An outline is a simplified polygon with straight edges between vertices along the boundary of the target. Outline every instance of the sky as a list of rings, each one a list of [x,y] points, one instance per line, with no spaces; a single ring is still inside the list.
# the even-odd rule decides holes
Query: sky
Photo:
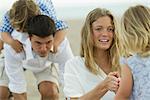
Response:
[[[62,18],[63,19],[68,18],[66,19],[71,19],[80,18],[85,19],[86,15],[92,10],[97,7],[106,8],[110,10],[112,12],[117,16],[121,16],[126,9],[130,6],[135,6],[133,5],[140,4],[145,5],[150,7],[150,0],[52,0],[56,9],[58,17]]]
[[[53,3],[55,7],[57,14],[58,17],[62,19],[69,19],[80,18],[84,18],[90,10],[91,10],[97,7],[106,8],[110,10],[115,13],[115,14],[120,16],[124,11],[126,9],[130,6],[138,4],[142,4],[150,7],[150,0],[52,0]],[[17,0],[0,0],[1,4],[0,2],[0,18],[2,17],[5,12],[9,9],[10,9],[11,5]]]

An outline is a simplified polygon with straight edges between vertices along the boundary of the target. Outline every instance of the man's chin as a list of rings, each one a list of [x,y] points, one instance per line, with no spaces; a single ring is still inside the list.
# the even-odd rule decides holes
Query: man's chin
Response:
[[[40,54],[40,57],[46,57],[48,55],[46,54]]]

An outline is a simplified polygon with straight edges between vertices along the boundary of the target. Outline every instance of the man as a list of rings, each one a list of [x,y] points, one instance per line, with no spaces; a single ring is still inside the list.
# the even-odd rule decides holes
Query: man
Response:
[[[53,4],[51,0],[18,0],[16,1],[15,1],[10,10],[4,15],[1,26],[0,27],[1,38],[3,42],[9,44],[15,51],[19,53],[20,52],[23,50],[22,45],[17,41],[15,40],[11,37],[13,29],[17,30],[19,27],[22,31],[26,31],[25,28],[26,23],[28,18],[29,18],[38,14],[46,15],[53,19],[55,23],[56,30],[57,30],[55,35],[53,45],[53,50],[51,50],[55,53],[60,50],[58,50],[61,43],[66,39],[67,39],[66,37],[67,32],[66,28],[68,27],[64,21],[58,19],[56,15],[56,12],[54,8]],[[66,52],[64,50],[64,54],[65,52],[67,57],[69,54],[72,58],[73,56],[73,55],[68,39],[68,48],[70,48],[70,51]],[[63,81],[63,76],[64,68],[62,67],[60,67],[60,71],[61,77],[62,83]]]
[[[5,44],[4,47],[5,64],[6,72],[9,78],[9,82],[8,85],[11,92],[13,92],[13,97],[14,95],[15,100],[25,100],[27,99],[26,92],[26,81],[24,75],[24,68],[32,71],[34,75],[37,80],[38,88],[41,95],[41,99],[44,100],[58,100],[59,96],[59,92],[58,90],[59,86],[58,75],[58,67],[53,63],[57,63],[61,66],[64,65],[65,61],[70,57],[67,57],[60,53],[64,50],[68,50],[63,48],[67,41],[63,41],[60,45],[60,49],[57,54],[50,53],[50,49],[53,45],[54,37],[56,31],[54,21],[47,16],[43,15],[37,15],[29,20],[27,27],[28,34],[24,33],[22,34],[16,31],[12,31],[14,32],[12,37],[15,38],[23,44],[24,49],[25,50],[17,54],[14,50],[10,45]]]
[[[63,83],[63,81],[64,63],[67,59],[72,58],[73,56],[68,40],[67,41],[65,37],[66,32],[65,29],[67,28],[66,24],[62,21],[58,20],[56,16],[54,7],[51,1],[52,0],[34,0],[36,1],[36,5],[32,0],[18,0],[12,5],[15,5],[11,8],[12,10],[5,14],[2,25],[0,28],[0,32],[2,33],[2,39],[4,42],[5,43],[9,44],[17,53],[21,52],[23,50],[22,45],[22,43],[18,42],[18,40],[14,38],[11,37],[13,30],[21,30],[22,32],[26,32],[26,27],[23,26],[26,25],[27,19],[32,16],[37,15],[37,13],[40,9],[40,13],[46,15],[50,16],[55,22],[56,32],[54,39],[53,46],[54,50],[53,51],[57,53],[55,54],[54,55],[53,60],[55,61],[57,60],[57,56],[55,60],[55,56],[57,55],[62,56],[61,60],[59,61],[60,65],[60,72],[58,73],[62,74],[60,76]],[[4,73],[0,76],[0,99],[4,98],[8,98],[8,95],[3,95],[8,93],[9,92],[7,87],[8,87],[6,83],[7,83],[8,79],[7,80],[7,75],[5,74],[4,65],[2,65],[1,68],[0,73]],[[20,34],[17,36],[13,36],[16,37],[20,36]],[[14,13],[9,13],[12,11]],[[12,44],[12,41],[16,41],[14,42]],[[29,12],[28,13],[28,14],[25,13]],[[68,48],[67,49],[67,50],[64,49]],[[65,58],[65,59],[63,58],[64,56]],[[4,63],[2,62],[1,62],[2,64]],[[39,7],[36,6],[38,5]],[[65,46],[64,44],[65,43]],[[59,52],[56,52],[57,51]],[[7,92],[4,92],[5,91]],[[4,94],[1,94],[2,93]]]

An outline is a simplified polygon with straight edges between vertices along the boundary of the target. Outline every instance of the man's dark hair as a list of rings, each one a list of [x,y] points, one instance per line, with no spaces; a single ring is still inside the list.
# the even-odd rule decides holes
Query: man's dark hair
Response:
[[[29,19],[28,22],[27,27],[27,31],[30,36],[35,35],[39,37],[43,37],[42,38],[52,35],[54,36],[56,31],[55,24],[53,20],[49,17],[45,15],[39,15],[35,16]]]

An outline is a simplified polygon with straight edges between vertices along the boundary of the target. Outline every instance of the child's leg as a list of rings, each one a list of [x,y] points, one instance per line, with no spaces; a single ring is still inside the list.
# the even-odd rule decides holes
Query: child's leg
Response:
[[[9,93],[8,84],[8,78],[5,71],[4,64],[4,58],[0,58],[0,100],[8,100],[10,92]]]

